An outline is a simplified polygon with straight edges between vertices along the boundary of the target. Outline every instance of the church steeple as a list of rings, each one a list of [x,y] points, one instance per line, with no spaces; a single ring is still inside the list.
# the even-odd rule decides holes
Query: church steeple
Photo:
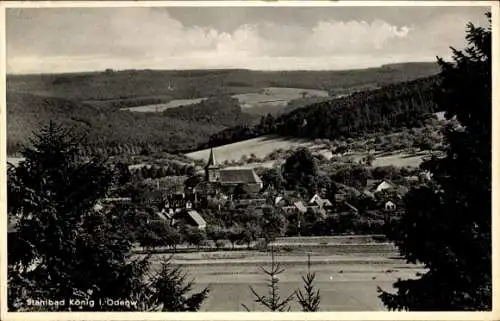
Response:
[[[206,167],[208,168],[209,167],[217,166],[215,157],[214,153],[213,148],[211,148],[209,156],[208,162]]]
[[[219,167],[216,161],[215,156],[213,149],[214,148],[211,148],[209,158],[206,166],[205,167],[205,171],[206,181],[211,182],[215,182],[219,181],[220,177]]]

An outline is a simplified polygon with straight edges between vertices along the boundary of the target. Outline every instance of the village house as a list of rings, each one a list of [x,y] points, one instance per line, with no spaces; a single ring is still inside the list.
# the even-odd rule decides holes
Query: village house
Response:
[[[183,225],[194,227],[200,230],[205,230],[207,225],[206,221],[203,218],[196,210],[186,209],[174,214],[172,218],[172,227],[176,227],[180,224],[185,224]]]
[[[309,200],[308,205],[311,206],[316,206],[323,210],[329,210],[333,208],[333,204],[327,199],[326,198],[322,198],[317,194],[316,194]]]

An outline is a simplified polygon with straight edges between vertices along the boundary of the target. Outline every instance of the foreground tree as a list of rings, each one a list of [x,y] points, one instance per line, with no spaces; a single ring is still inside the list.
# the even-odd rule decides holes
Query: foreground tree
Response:
[[[295,292],[284,298],[282,298],[280,294],[279,277],[285,270],[280,266],[279,262],[276,262],[274,255],[274,250],[271,250],[271,267],[272,268],[268,269],[261,267],[263,273],[269,277],[268,281],[267,286],[269,290],[267,295],[259,295],[251,285],[250,290],[255,299],[255,302],[264,307],[268,310],[274,312],[281,312],[290,311],[290,302],[295,298]],[[242,304],[242,305],[247,311],[251,311],[246,305]]]
[[[158,311],[175,311],[180,312],[195,311],[199,310],[204,300],[208,297],[209,289],[205,288],[201,291],[195,294],[191,294],[194,283],[187,280],[187,275],[178,267],[171,267],[170,264],[171,257],[162,262],[162,266],[159,272],[152,279],[148,286],[149,286],[150,292],[148,306],[156,307],[154,309]]]
[[[439,58],[441,85],[436,97],[439,110],[445,111],[448,119],[455,117],[461,126],[447,129],[445,135],[447,144],[445,157],[432,159],[421,166],[434,174],[431,183],[409,193],[406,199],[406,212],[392,230],[390,236],[408,261],[423,263],[428,270],[421,278],[413,280],[401,280],[395,283],[396,295],[381,291],[380,298],[390,310],[490,310],[492,306],[491,235],[491,64],[491,15],[487,14],[490,24],[488,29],[467,24],[467,37],[468,46],[463,52],[452,48],[454,63],[448,63]]]
[[[81,160],[78,148],[80,140],[74,137],[70,131],[51,123],[31,140],[31,146],[22,151],[25,159],[17,168],[10,168],[8,180],[9,215],[17,218],[15,237],[9,238],[8,248],[10,254],[8,258],[8,310],[33,310],[26,300],[31,298],[64,300],[65,304],[61,306],[43,306],[40,310],[138,310],[137,306],[122,307],[93,305],[71,306],[72,299],[91,300],[98,302],[99,298],[138,300],[143,310],[154,309],[156,302],[148,299],[153,291],[162,291],[147,284],[150,279],[164,280],[163,275],[150,270],[149,257],[134,257],[131,253],[134,237],[130,230],[130,225],[122,211],[117,209],[96,209],[97,200],[105,196],[112,181],[111,174],[100,159]],[[170,265],[165,264],[161,269],[172,270]]]
[[[317,291],[314,284],[316,273],[311,271],[311,267],[310,254],[308,256],[308,273],[304,276],[302,278],[304,285],[304,291],[300,290],[296,290],[295,294],[303,312],[315,312],[319,311],[319,304],[321,299],[320,294],[318,289]]]

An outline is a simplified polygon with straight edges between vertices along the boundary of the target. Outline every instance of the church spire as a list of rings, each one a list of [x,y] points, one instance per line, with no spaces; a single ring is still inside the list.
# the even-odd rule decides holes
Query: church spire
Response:
[[[213,149],[214,148],[211,148],[209,157],[207,165],[207,167],[211,166],[215,166],[217,165],[216,162],[215,155]]]

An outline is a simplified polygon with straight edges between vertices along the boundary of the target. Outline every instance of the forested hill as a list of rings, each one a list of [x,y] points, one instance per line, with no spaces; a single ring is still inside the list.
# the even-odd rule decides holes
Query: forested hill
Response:
[[[324,90],[330,92],[331,96],[367,89],[377,88],[384,85],[397,83],[437,74],[439,69],[436,63],[422,62],[384,65],[380,67],[355,70],[335,70],[313,71],[302,70],[282,71],[262,71],[238,69],[212,70],[131,70],[60,74],[22,75],[7,75],[7,91],[32,94],[40,96],[55,97],[84,102],[97,106],[120,108],[162,103],[177,99],[205,98],[218,94],[236,94],[257,92],[266,87],[287,87]]]
[[[136,153],[165,150],[172,152],[179,151],[191,150],[203,142],[207,141],[207,137],[221,130],[223,126],[202,122],[187,121],[165,116],[160,113],[136,113],[132,112],[97,108],[78,102],[52,97],[43,97],[27,94],[7,92],[7,155],[13,155],[19,152],[22,144],[28,144],[28,138],[42,126],[47,124],[51,120],[69,127],[73,127],[76,131],[89,132],[84,148],[90,153],[98,152],[109,155],[121,153]]]
[[[226,129],[210,137],[209,145],[216,146],[234,142],[267,134],[278,134],[286,136],[335,139],[333,138],[359,136],[366,133],[397,129],[403,127],[417,127],[422,125],[425,118],[436,110],[433,95],[435,86],[438,80],[437,75],[398,84],[386,86],[379,89],[355,93],[349,96],[315,104],[307,107],[298,109],[277,118],[270,116],[262,117],[260,124],[254,127],[240,126]]]

